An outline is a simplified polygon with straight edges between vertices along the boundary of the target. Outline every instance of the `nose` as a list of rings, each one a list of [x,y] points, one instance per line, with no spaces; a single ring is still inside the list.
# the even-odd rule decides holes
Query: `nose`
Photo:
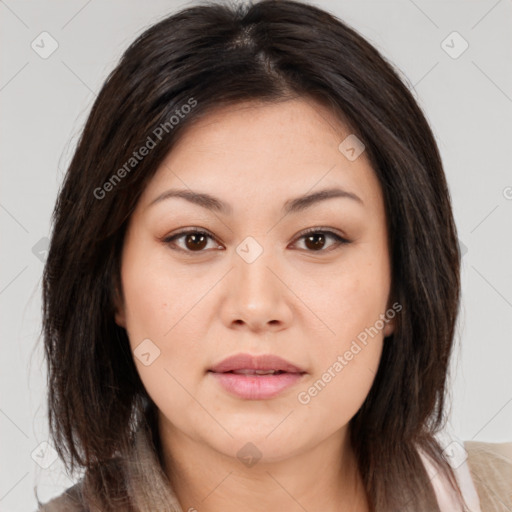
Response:
[[[290,326],[292,319],[292,306],[291,301],[294,295],[288,286],[283,272],[267,252],[263,252],[255,261],[249,263],[236,254],[234,255],[233,268],[227,277],[225,285],[225,294],[221,316],[223,321],[229,328],[257,332],[261,332],[266,330],[277,332]]]

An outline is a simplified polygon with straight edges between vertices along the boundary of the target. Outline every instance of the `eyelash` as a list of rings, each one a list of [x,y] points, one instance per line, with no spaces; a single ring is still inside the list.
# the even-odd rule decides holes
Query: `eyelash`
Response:
[[[315,253],[322,253],[329,252],[341,246],[350,244],[352,242],[344,238],[331,230],[324,228],[310,228],[307,230],[302,232],[296,240],[302,239],[311,234],[319,234],[328,235],[337,241],[333,248],[321,249],[316,251],[312,250],[304,249],[306,252]],[[172,247],[172,242],[187,235],[194,234],[205,235],[215,241],[215,237],[209,232],[203,229],[187,229],[166,237],[161,241],[164,243],[169,245],[171,249],[181,251],[191,256],[206,252],[208,251],[205,249],[197,251],[193,251],[179,247]]]

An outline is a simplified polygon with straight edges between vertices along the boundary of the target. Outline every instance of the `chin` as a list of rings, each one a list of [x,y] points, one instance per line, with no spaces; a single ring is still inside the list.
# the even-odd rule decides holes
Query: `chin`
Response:
[[[244,427],[239,430],[229,430],[233,437],[228,439],[226,435],[219,439],[209,441],[213,448],[227,456],[236,458],[249,467],[251,466],[243,461],[248,460],[256,460],[261,463],[272,463],[282,461],[296,454],[304,448],[303,444],[307,444],[307,441],[301,442],[296,435],[284,431],[279,433],[275,432],[269,435],[270,430],[264,429],[259,431],[254,428],[252,432],[248,432]],[[294,440],[293,444],[289,442],[291,438]]]

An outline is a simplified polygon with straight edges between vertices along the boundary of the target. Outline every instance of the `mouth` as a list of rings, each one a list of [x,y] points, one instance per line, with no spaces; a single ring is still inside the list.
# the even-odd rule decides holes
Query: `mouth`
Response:
[[[260,375],[290,373],[306,373],[303,369],[281,357],[272,354],[254,355],[241,353],[229,357],[223,360],[212,367],[208,371],[216,373],[231,373],[249,375]]]
[[[258,400],[274,398],[285,390],[298,383],[307,372],[286,360],[273,355],[252,356],[248,354],[239,354],[227,358],[207,371],[222,388],[230,394],[246,400]]]
[[[242,369],[238,369],[240,370],[235,370],[224,372],[220,372],[221,373],[230,373],[240,375],[278,375],[284,373],[295,373],[293,372],[286,372],[282,370],[264,370]],[[215,373],[219,373],[219,372],[215,372]]]

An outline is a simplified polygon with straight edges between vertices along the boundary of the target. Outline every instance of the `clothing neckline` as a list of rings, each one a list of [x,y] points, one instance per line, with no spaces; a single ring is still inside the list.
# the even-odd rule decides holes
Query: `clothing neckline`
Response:
[[[431,460],[422,450],[418,449],[419,454],[431,481],[436,497],[441,512],[482,512],[478,495],[473,480],[471,476],[467,459],[467,454],[464,448],[461,444],[454,441],[462,450],[457,448],[462,455],[463,461],[457,461],[458,463],[452,468],[459,487],[465,502],[466,506],[462,504],[458,495],[448,479],[435,467]]]

